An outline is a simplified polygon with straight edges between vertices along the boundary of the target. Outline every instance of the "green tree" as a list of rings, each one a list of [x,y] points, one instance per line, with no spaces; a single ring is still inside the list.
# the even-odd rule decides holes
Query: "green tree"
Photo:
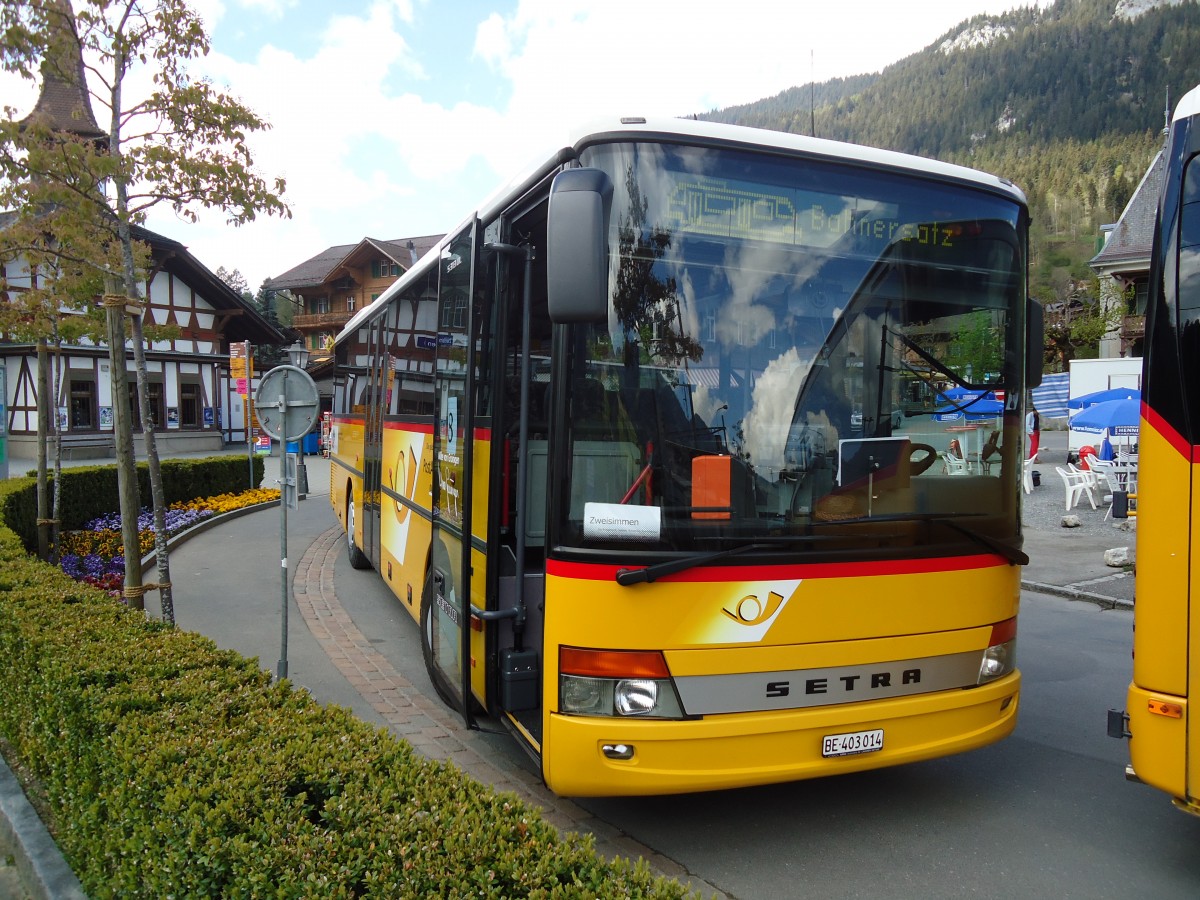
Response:
[[[1119,327],[1126,310],[1125,304],[1104,305],[1099,298],[1098,282],[1094,279],[1078,288],[1069,302],[1053,304],[1053,309],[1048,309],[1045,319],[1045,343],[1046,361],[1060,371],[1067,370],[1069,360],[1074,359],[1080,349],[1094,346],[1103,338]]]
[[[196,221],[199,207],[223,210],[232,226],[248,222],[260,214],[291,215],[282,197],[284,180],[267,181],[255,173],[246,136],[270,126],[233,97],[188,74],[188,63],[209,52],[209,39],[199,18],[183,0],[77,0],[77,12],[64,0],[34,0],[0,5],[0,62],[9,71],[33,80],[44,63],[59,64],[62,78],[71,77],[72,61],[91,75],[84,85],[91,100],[108,115],[103,139],[74,139],[55,135],[31,122],[20,128],[9,110],[0,128],[0,158],[15,165],[3,173],[20,216],[34,216],[55,190],[71,197],[54,219],[58,244],[73,247],[102,272],[114,397],[125,397],[126,315],[129,320],[157,534],[158,585],[165,619],[173,621],[162,480],[147,387],[140,287],[146,274],[139,269],[132,232],[152,208],[165,204],[186,221]],[[138,609],[143,607],[136,525],[138,504],[130,416],[122,403],[115,402],[114,413],[123,524],[123,541],[127,565],[126,598]],[[151,87],[145,97],[126,97],[132,78]],[[30,147],[47,148],[33,161]]]
[[[249,292],[247,280],[238,269],[226,270],[224,266],[219,266],[215,272],[216,277],[245,299]]]

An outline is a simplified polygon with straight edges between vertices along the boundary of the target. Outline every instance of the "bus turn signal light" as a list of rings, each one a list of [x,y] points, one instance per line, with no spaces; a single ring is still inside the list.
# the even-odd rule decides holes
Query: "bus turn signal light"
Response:
[[[1182,704],[1155,700],[1152,699],[1148,701],[1148,709],[1151,714],[1177,719],[1181,719],[1183,714],[1183,709]]]
[[[559,668],[561,673],[606,678],[669,678],[670,674],[661,651],[622,651],[590,649],[562,646],[560,650]]]

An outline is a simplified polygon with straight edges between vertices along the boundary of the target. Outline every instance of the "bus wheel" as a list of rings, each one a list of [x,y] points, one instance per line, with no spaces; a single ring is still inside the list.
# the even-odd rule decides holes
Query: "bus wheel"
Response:
[[[431,568],[427,573],[421,599],[420,614],[420,628],[423,660],[430,679],[439,697],[451,708],[460,709],[460,703],[456,691],[452,690],[446,682],[446,677],[437,666],[433,644],[435,584],[433,572]]]
[[[355,506],[352,497],[347,502],[346,524],[347,530],[347,538],[348,558],[352,568],[362,570],[371,568],[371,561],[357,546],[355,540]]]

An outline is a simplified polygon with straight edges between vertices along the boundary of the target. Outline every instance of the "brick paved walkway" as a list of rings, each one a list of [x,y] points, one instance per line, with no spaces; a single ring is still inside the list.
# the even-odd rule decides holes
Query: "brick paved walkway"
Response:
[[[335,562],[342,557],[343,532],[337,526],[321,534],[306,550],[299,563],[293,585],[293,595],[308,628],[334,664],[361,695],[385,719],[392,731],[428,758],[452,762],[469,775],[499,791],[512,792],[532,806],[541,809],[543,817],[561,830],[594,835],[596,850],[606,857],[618,855],[632,859],[643,858],[655,871],[689,884],[705,896],[725,896],[710,885],[692,878],[678,864],[625,835],[571,801],[552,794],[535,775],[514,766],[497,767],[487,757],[487,749],[476,732],[466,729],[461,720],[439,701],[426,696],[391,665],[358,628],[338,600],[333,580]]]

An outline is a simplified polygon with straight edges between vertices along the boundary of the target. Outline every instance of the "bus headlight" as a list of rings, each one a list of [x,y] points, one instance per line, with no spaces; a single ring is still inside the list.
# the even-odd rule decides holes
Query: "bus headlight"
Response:
[[[614,699],[616,708],[621,715],[647,715],[657,706],[658,688],[656,681],[640,679],[638,680],[621,680],[616,683]]]
[[[981,685],[1002,677],[1014,671],[1016,664],[1016,631],[1015,618],[994,625],[989,645],[984,652],[981,662],[977,683]]]
[[[560,711],[566,714],[602,716],[662,718],[683,718],[683,711],[661,652],[604,651],[565,647],[560,649]]]
[[[612,702],[612,682],[604,679],[569,676],[560,676],[561,704],[564,712],[595,715],[611,714]]]

